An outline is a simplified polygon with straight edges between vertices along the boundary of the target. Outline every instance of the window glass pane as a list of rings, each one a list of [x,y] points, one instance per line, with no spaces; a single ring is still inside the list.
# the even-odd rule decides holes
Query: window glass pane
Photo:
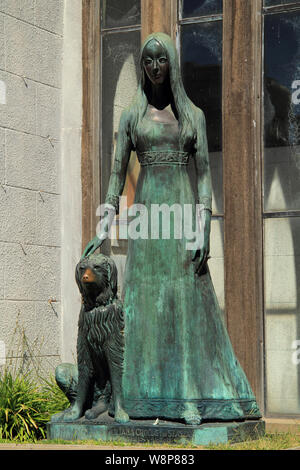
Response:
[[[300,3],[300,0],[264,0],[264,6],[271,6],[284,4],[295,3]]]
[[[300,60],[300,12],[270,15],[265,17],[265,48],[264,55],[265,59],[264,80],[264,116],[265,128],[264,139],[265,143],[264,164],[264,209],[268,211],[300,209],[300,70],[299,66]]]
[[[290,218],[271,218],[265,220],[264,229],[264,247],[265,251],[264,260],[265,282],[265,341],[267,412],[272,413],[294,414],[300,412],[300,308],[300,218],[288,217]]]
[[[121,114],[124,108],[128,106],[134,97],[138,84],[140,41],[140,31],[124,32],[104,35],[102,42],[102,140],[101,197],[104,202],[107,191],[109,179],[111,171],[119,123]],[[125,188],[131,199],[134,197],[136,174],[135,155],[133,155],[130,162],[128,175]]]
[[[221,309],[224,315],[224,248],[224,223],[222,219],[218,219],[216,220],[212,220],[211,225],[210,248],[210,257],[208,264],[217,298]]]
[[[190,99],[199,107],[204,111],[206,117],[208,141],[213,188],[213,213],[223,213],[222,180],[222,21],[211,22],[189,25],[182,25],[181,30],[181,64],[183,80],[186,91]]]
[[[141,22],[141,11],[140,0],[101,0],[101,28],[113,28],[122,26],[139,25]]]
[[[182,0],[182,18],[202,16],[205,15],[222,13],[222,8],[223,0]]]

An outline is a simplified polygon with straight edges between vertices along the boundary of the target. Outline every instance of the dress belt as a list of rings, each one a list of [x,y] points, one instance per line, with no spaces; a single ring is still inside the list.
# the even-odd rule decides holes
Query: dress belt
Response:
[[[171,151],[165,150],[163,151],[149,151],[138,153],[138,158],[141,166],[156,165],[187,165],[189,158],[189,153],[180,151]]]

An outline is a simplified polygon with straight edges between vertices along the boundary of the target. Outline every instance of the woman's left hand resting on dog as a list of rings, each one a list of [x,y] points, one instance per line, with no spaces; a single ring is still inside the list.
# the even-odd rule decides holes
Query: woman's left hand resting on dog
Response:
[[[95,252],[103,243],[105,241],[109,234],[110,230],[115,214],[115,210],[111,209],[108,209],[100,223],[100,231],[86,246],[83,252],[81,259],[85,257],[89,256]]]

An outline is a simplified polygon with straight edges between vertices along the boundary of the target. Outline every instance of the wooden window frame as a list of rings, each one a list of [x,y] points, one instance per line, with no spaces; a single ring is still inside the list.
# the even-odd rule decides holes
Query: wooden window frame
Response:
[[[261,117],[262,103],[262,0],[223,0],[223,164],[224,230],[225,308],[228,331],[236,354],[253,388],[262,411],[264,411],[263,330],[263,266],[261,178],[262,146],[262,121]],[[96,210],[100,202],[100,161],[99,130],[101,125],[100,108],[100,0],[82,0],[83,94],[82,160],[82,247],[95,236],[96,220]],[[142,27],[141,32],[142,40],[152,31],[164,31],[176,39],[177,11],[177,0],[141,0]]]
[[[224,0],[223,25],[223,164],[224,212],[225,308],[227,315],[227,328],[237,356],[242,365],[251,384],[262,411],[264,412],[264,340],[263,272],[262,197],[261,165],[262,160],[262,0]]]
[[[96,217],[96,210],[100,203],[100,145],[99,147],[101,122],[100,115],[100,5],[100,0],[82,0],[82,86],[83,90],[82,99],[83,112],[82,135],[82,152],[81,165],[82,197],[82,250],[95,235],[95,231],[97,222]]]

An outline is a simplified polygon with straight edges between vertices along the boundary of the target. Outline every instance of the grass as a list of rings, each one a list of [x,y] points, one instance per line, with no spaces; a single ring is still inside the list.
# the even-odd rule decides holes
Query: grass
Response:
[[[287,432],[283,433],[266,433],[264,437],[257,440],[251,441],[247,441],[239,443],[233,443],[213,445],[208,446],[205,448],[212,450],[284,450],[295,447],[300,447],[300,429],[298,433]]]
[[[264,437],[257,440],[241,442],[242,443],[232,443],[215,445],[201,446],[196,446],[192,444],[176,444],[140,443],[132,443],[115,440],[109,441],[96,441],[92,440],[80,441],[52,440],[45,439],[37,441],[38,444],[49,445],[74,445],[97,446],[110,448],[117,447],[133,447],[141,449],[163,449],[171,451],[175,449],[208,450],[221,451],[226,450],[230,451],[239,450],[251,450],[255,451],[264,450],[284,450],[296,447],[300,447],[300,430],[299,434],[290,432],[286,433],[267,433]],[[0,443],[12,443],[10,440],[0,439]],[[13,443],[24,443],[23,441],[14,440]]]
[[[176,449],[203,449],[203,447],[196,446],[192,444],[169,444],[165,443],[163,444],[147,442],[145,443],[141,443],[127,442],[115,440],[106,441],[98,440],[72,440],[72,441],[60,439],[51,440],[49,439],[43,439],[33,442],[36,444],[41,444],[46,446],[65,445],[96,446],[112,448],[113,447],[122,447],[126,448],[129,447],[133,447],[141,449],[169,449],[169,450]],[[0,439],[0,451],[1,449],[1,444],[31,444],[30,440],[25,442],[16,440],[12,441],[7,439]]]
[[[249,440],[244,442],[202,446],[196,446],[190,443],[184,444],[158,444],[148,443],[144,444],[130,443],[126,443],[119,441],[112,441],[108,442],[100,441],[64,441],[60,440],[52,441],[51,440],[43,441],[43,443],[55,445],[56,444],[65,444],[98,445],[111,447],[112,446],[125,447],[123,446],[130,447],[131,446],[143,448],[163,448],[171,450],[173,449],[210,450],[282,450],[300,446],[300,434],[288,433],[267,433],[264,437],[257,440]]]
[[[41,444],[47,446],[64,445],[97,446],[111,448],[118,448],[122,447],[126,448],[131,447],[138,448],[142,450],[153,449],[164,449],[168,450],[181,449],[192,449],[190,450],[204,449],[204,447],[198,446],[191,444],[171,444],[163,443],[163,444],[147,442],[143,443],[126,442],[115,440],[108,441],[94,440],[82,440],[78,441],[74,440],[70,441],[60,439],[52,440],[45,439],[34,442],[37,444]],[[24,442],[12,441],[0,439],[0,450],[1,448],[1,443],[6,444],[10,443],[17,444],[15,443],[24,444]]]
[[[71,445],[69,444],[82,445],[95,445],[109,447],[113,446],[120,447],[138,447],[142,449],[153,448],[178,449],[192,449],[205,448],[201,446],[196,446],[191,443],[182,444],[184,443],[176,443],[172,444],[164,443],[155,443],[149,442],[143,443],[127,442],[116,440],[104,441],[100,440],[72,441],[68,441],[57,439],[59,440],[49,440],[41,441],[45,444],[50,444],[54,445],[66,444]]]

